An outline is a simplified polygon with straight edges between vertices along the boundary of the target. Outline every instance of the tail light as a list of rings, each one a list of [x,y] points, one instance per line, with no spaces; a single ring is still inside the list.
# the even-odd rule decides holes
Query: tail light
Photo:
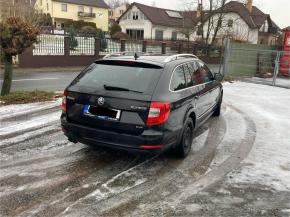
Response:
[[[66,112],[67,110],[67,94],[68,96],[67,90],[64,90],[62,101],[61,108],[63,112]]]
[[[168,119],[170,114],[170,103],[168,102],[151,102],[149,113],[147,121],[147,125],[149,126],[158,125],[165,123]]]
[[[161,149],[165,146],[161,145],[141,145],[140,148],[143,149]]]

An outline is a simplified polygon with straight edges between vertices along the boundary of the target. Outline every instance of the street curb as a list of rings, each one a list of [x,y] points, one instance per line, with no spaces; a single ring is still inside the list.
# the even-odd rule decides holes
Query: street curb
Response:
[[[56,109],[60,107],[60,102],[56,102],[50,105],[45,106],[38,108],[31,109],[26,111],[19,112],[15,114],[3,115],[1,116],[0,121],[6,121],[19,118],[19,117],[26,116],[31,114],[43,112],[44,111]]]
[[[0,135],[1,140],[5,140],[18,136],[22,134],[28,133],[28,132],[37,130],[43,128],[50,126],[51,126],[58,123],[60,121],[56,120],[51,122],[50,122],[46,124],[43,124],[38,126],[32,127],[17,131]]]

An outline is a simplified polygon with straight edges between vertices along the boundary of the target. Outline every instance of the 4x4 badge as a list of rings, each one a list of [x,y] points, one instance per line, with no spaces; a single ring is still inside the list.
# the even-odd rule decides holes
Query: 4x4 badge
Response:
[[[103,104],[104,106],[105,100],[103,97],[101,97],[99,98],[98,99],[98,104],[102,106]]]

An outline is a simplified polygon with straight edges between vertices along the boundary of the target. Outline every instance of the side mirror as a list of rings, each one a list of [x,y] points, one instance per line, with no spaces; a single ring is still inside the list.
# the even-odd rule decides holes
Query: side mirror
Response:
[[[214,80],[222,82],[220,81],[223,81],[224,75],[220,73],[215,73],[214,76]]]

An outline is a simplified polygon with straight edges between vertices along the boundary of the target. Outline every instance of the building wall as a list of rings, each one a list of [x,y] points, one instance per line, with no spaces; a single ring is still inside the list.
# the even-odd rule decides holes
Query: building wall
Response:
[[[92,7],[93,9],[93,13],[95,13],[97,17],[93,18],[81,17],[78,16],[79,9],[79,6],[83,6],[84,8],[84,12],[85,12],[89,13],[90,11],[91,6],[87,6],[74,4],[64,3],[54,1],[50,0],[37,0],[37,2],[35,6],[44,13],[50,13],[53,19],[53,22],[56,22],[56,27],[61,27],[61,23],[62,23],[66,20],[72,20],[76,21],[79,20],[83,20],[87,22],[95,22],[97,27],[98,28],[102,29],[104,31],[108,31],[108,9],[102,8]],[[61,10],[62,4],[66,4],[67,6],[67,12],[65,12]]]
[[[151,38],[152,36],[152,24],[147,18],[145,19],[141,19],[137,20],[129,19],[126,18],[129,12],[132,15],[133,12],[140,12],[140,10],[135,6],[130,10],[126,12],[126,13],[120,21],[119,24],[121,26],[122,30],[122,32],[126,33],[126,30],[129,29],[140,30],[144,30],[144,38]]]
[[[247,41],[253,44],[257,44],[258,42],[258,29],[251,29],[245,21],[236,13],[226,13],[223,17],[222,27],[219,31],[217,35],[217,39],[221,40],[224,36],[228,35],[232,37],[234,39],[241,41]],[[213,15],[213,19],[215,23],[214,26],[215,24],[216,27],[219,16],[219,14]],[[204,35],[208,34],[207,33],[208,21],[207,21],[204,26]],[[212,39],[214,34],[214,30],[213,29],[210,33],[210,42]],[[229,22],[231,22],[232,20],[232,26],[229,26]],[[195,35],[199,38],[202,36],[200,36]]]
[[[148,18],[135,20],[126,18],[128,14],[128,13],[141,12],[135,5],[131,10],[126,12],[126,13],[123,17],[119,22],[119,24],[122,28],[122,32],[126,33],[126,29],[144,30],[144,38],[147,39],[155,39],[155,34],[157,29],[163,31],[163,38],[166,39],[171,39],[172,35],[172,32],[177,32],[177,38],[180,39],[185,39],[184,35],[181,33],[183,29],[179,28],[166,26],[153,25],[149,19]],[[191,35],[191,40],[194,40],[194,34]]]
[[[52,0],[37,0],[35,4],[35,8],[41,12],[44,13],[48,13],[52,15]]]
[[[111,14],[109,17],[111,19],[117,20],[127,9],[127,4],[123,4],[125,5],[122,5],[116,8],[112,9],[109,10]]]
[[[169,40],[172,38],[172,34],[173,32],[177,32],[177,39],[180,40],[187,40],[185,36],[182,32],[182,30],[181,28],[169,27],[163,26],[159,26],[153,25],[152,30],[152,37],[155,38],[156,38],[156,34],[155,36],[156,30],[162,30],[163,32],[163,38]],[[195,40],[194,34],[191,34],[190,40],[193,41]]]

